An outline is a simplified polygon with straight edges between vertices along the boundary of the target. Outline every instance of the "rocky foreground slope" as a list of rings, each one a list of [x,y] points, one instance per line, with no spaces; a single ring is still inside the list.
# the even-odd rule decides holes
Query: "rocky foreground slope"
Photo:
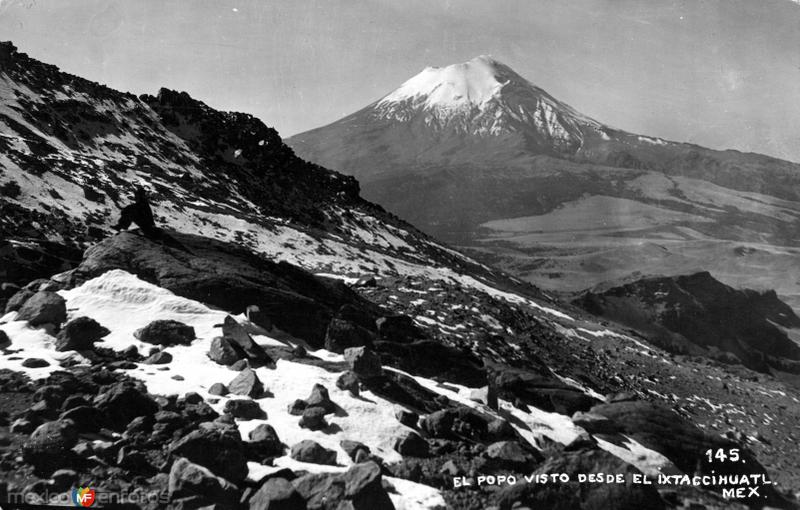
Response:
[[[273,131],[251,117],[218,112],[181,94],[164,91],[157,97],[135,98],[62,73],[3,46],[0,120],[7,145],[0,156],[4,238],[0,337],[0,501],[63,502],[77,486],[94,488],[98,506],[115,497],[130,508],[513,508],[650,508],[796,506],[799,408],[790,381],[696,358],[669,354],[632,333],[604,323],[451,250],[358,197],[354,181],[295,158]],[[149,187],[167,241],[153,241],[134,231],[111,235],[108,228],[128,189],[138,183]],[[752,473],[759,492],[724,500],[720,485],[705,489],[680,484],[634,485],[632,475]],[[536,483],[478,485],[478,477],[540,475]],[[745,463],[722,463],[705,457],[706,449],[738,448]],[[578,482],[579,473],[629,474],[621,485]],[[540,482],[553,472],[570,475],[569,482]],[[473,484],[457,488],[457,476]]]

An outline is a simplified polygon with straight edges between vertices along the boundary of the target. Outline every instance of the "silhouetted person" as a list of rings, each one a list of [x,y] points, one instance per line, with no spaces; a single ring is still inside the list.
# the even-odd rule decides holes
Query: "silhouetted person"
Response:
[[[119,221],[113,228],[117,230],[125,230],[134,222],[147,237],[156,238],[160,236],[160,230],[156,227],[152,211],[147,196],[145,189],[138,185],[134,193],[134,203],[127,206],[122,209]]]

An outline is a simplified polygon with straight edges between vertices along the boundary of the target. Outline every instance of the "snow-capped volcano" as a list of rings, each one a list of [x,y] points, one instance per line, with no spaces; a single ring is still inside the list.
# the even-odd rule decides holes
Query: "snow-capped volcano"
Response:
[[[509,133],[522,133],[557,152],[573,152],[580,148],[584,137],[583,131],[588,129],[606,136],[601,124],[579,113],[569,106],[557,100],[503,64],[488,56],[479,56],[467,62],[443,67],[428,67],[372,106],[376,118],[408,122],[420,119],[428,126],[438,130],[450,129],[476,135],[499,135]]]

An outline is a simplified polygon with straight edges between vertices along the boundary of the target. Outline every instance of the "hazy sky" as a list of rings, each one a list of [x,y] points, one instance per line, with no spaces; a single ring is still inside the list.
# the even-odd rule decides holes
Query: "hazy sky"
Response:
[[[336,120],[385,95],[429,64],[438,66],[465,61],[479,54],[490,54],[556,97],[600,121],[625,130],[710,146],[755,151],[800,161],[800,5],[792,0],[307,0],[124,0],[0,0],[0,39],[11,39],[22,51],[70,72],[134,93],[154,93],[162,86],[183,90],[215,107],[253,113],[286,136]]]

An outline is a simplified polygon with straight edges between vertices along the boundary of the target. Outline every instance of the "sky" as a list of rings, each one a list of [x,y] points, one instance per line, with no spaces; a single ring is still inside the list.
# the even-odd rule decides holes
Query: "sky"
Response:
[[[444,66],[487,54],[504,63],[552,95],[601,122],[632,132],[708,146],[758,152],[800,162],[800,2],[791,0],[153,0],[0,0],[0,40],[10,40],[31,56],[67,71],[129,92],[154,94],[161,86],[184,91],[216,108],[252,113],[286,137],[334,121],[382,97],[427,66]]]

